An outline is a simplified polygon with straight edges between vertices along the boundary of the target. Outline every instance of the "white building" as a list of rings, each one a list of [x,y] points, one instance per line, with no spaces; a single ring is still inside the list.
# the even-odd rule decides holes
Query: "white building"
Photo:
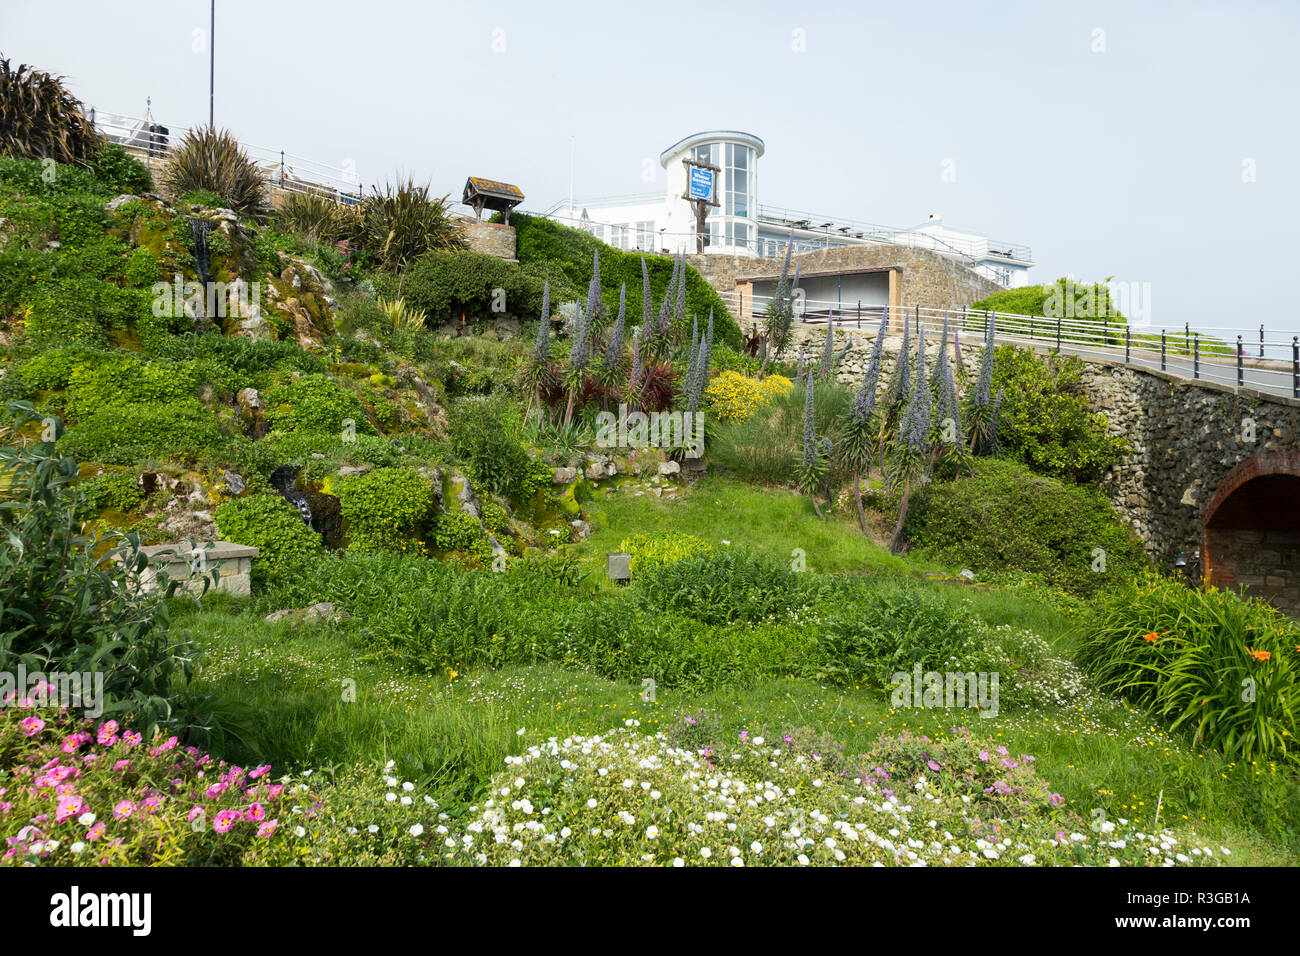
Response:
[[[688,170],[684,160],[706,163],[718,169],[706,222],[705,253],[767,257],[781,256],[792,234],[797,252],[847,245],[879,243],[920,247],[951,256],[1005,288],[1028,285],[1028,270],[1034,265],[1030,249],[1025,245],[992,240],[982,234],[947,226],[936,215],[911,228],[893,228],[847,218],[814,214],[758,202],[758,161],[766,151],[763,140],[747,132],[715,129],[690,135],[664,151],[658,159],[665,172],[665,191],[555,204],[546,215],[585,230],[618,249],[668,253],[696,251],[698,242],[694,206],[686,199]]]

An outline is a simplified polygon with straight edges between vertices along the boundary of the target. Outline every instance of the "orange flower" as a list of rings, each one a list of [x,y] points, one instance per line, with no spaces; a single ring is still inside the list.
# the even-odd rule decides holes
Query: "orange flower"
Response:
[[[1258,650],[1254,650],[1247,648],[1248,652],[1251,656],[1260,661],[1268,661],[1271,657],[1271,653],[1266,651]]]
[[[1151,632],[1143,635],[1143,639],[1149,643],[1153,643],[1157,641],[1159,637],[1158,633],[1154,632]]]

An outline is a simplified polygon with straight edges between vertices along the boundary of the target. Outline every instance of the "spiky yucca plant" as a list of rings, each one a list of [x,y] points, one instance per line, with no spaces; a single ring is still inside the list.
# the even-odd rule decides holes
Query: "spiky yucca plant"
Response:
[[[383,189],[364,199],[360,207],[359,240],[375,254],[383,267],[397,272],[425,252],[457,248],[464,244],[464,229],[449,213],[449,196],[431,197],[429,184],[418,185],[409,177],[396,183],[386,183]]]
[[[0,59],[0,155],[37,159],[51,159],[68,164],[85,159],[98,151],[103,143],[86,114],[82,103],[64,88],[63,79],[24,64],[13,67],[8,59]]]
[[[189,131],[176,149],[171,153],[161,178],[162,192],[173,202],[192,192],[206,189],[220,196],[227,206],[243,218],[261,219],[269,212],[268,189],[264,172],[249,158],[235,137],[227,130],[203,127]]]
[[[356,206],[344,206],[325,196],[313,193],[290,193],[285,199],[277,214],[280,224],[288,230],[319,241],[331,242],[354,237],[360,224]]]
[[[377,305],[383,313],[395,331],[424,329],[427,319],[427,313],[423,310],[408,306],[402,298],[391,300],[386,300],[381,297],[377,301]]]

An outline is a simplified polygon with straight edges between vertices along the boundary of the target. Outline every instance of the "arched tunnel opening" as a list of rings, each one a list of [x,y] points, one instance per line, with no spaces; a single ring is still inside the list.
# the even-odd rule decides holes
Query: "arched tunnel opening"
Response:
[[[1203,565],[1209,583],[1262,599],[1291,616],[1300,618],[1300,467],[1287,456],[1286,461],[1252,459],[1235,469],[1219,487],[1204,514]]]

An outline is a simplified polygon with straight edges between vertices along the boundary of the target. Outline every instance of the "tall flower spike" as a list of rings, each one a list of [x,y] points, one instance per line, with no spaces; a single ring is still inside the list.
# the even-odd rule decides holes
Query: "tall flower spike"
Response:
[[[593,255],[593,274],[589,286],[586,311],[589,325],[595,325],[599,323],[599,315],[601,308],[601,294],[599,260],[599,253],[598,248]]]
[[[618,315],[610,336],[604,359],[605,368],[611,370],[617,367],[621,359],[626,309],[626,283],[620,287],[620,298]]]
[[[674,315],[675,320],[680,323],[684,319],[686,302],[687,266],[684,251],[681,255],[681,264],[679,274],[679,280],[676,291],[676,303]]]
[[[815,395],[813,371],[810,367],[807,372],[803,432],[803,462],[806,467],[813,464],[817,456],[817,444],[815,428]]]
[[[923,329],[918,326],[918,340],[915,373],[913,380],[912,398],[908,412],[906,438],[910,450],[916,453],[923,452],[928,440],[931,416],[930,388],[925,376],[924,337]]]
[[[876,392],[885,335],[889,320],[887,311],[879,327],[865,378],[859,390],[855,395],[851,410],[852,415],[860,421],[865,422],[869,419],[874,409]]]
[[[547,361],[549,349],[550,313],[549,281],[545,281],[544,287],[540,322],[533,355],[536,364],[541,365]]]
[[[823,352],[817,374],[819,378],[828,378],[832,371],[834,347],[833,338],[833,320],[828,319]]]
[[[629,394],[635,394],[641,385],[642,365],[640,346],[643,329],[638,329],[633,337],[632,346],[632,367],[629,382]]]
[[[648,268],[645,258],[641,256],[641,266],[643,282],[643,303],[641,327],[647,333],[651,330],[653,318],[652,294]]]

